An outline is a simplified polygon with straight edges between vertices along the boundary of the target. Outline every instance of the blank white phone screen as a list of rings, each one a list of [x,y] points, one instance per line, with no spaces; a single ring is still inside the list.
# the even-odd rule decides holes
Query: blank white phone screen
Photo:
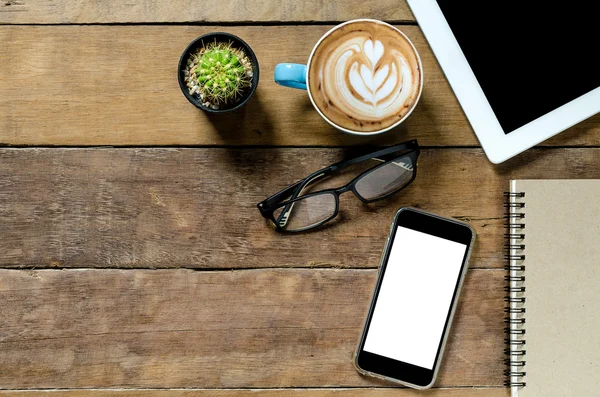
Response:
[[[364,347],[365,351],[428,369],[433,369],[434,364],[467,246],[462,244],[399,226],[397,230],[370,324]]]

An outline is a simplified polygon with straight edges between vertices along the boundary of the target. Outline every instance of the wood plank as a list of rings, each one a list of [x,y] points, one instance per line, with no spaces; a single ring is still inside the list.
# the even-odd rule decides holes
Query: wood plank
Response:
[[[388,386],[382,382],[360,376],[353,367],[352,359],[377,274],[376,270],[294,269],[201,272],[182,270],[84,270],[0,271],[0,346],[0,388],[93,388],[112,387],[141,388],[250,388]],[[469,270],[437,386],[501,386],[503,381],[503,270]]]
[[[68,397],[103,397],[107,396],[128,397],[255,397],[259,392],[261,396],[270,397],[389,397],[509,397],[509,388],[467,388],[435,389],[423,391],[396,388],[392,389],[372,388],[360,389],[320,389],[316,390],[304,389],[261,389],[245,390],[241,389],[219,390],[196,390],[190,389],[180,390],[116,390],[112,389],[98,390],[67,390],[21,391],[0,391],[0,396],[7,397],[49,397],[57,395]]]
[[[0,41],[4,43],[0,51],[0,143],[20,145],[314,145],[362,144],[373,140],[348,135],[336,130],[324,121],[312,107],[306,92],[278,86],[273,81],[273,69],[278,62],[305,62],[314,44],[331,26],[214,27],[164,26],[0,26]],[[204,33],[220,30],[228,31],[243,37],[255,50],[260,63],[261,77],[256,96],[245,108],[233,115],[208,116],[188,103],[177,84],[176,66],[182,51],[191,40]],[[406,128],[399,128],[382,139],[388,143],[410,137],[419,137],[423,144],[438,145],[477,144],[452,94],[417,27],[407,25],[404,30],[414,38],[423,54],[426,67],[427,86],[420,111],[415,111]],[[278,38],[268,42],[265,37]]]
[[[337,131],[318,116],[305,92],[278,86],[273,81],[273,69],[278,62],[305,62],[313,45],[331,26],[207,26],[0,26],[0,136],[0,144],[21,145],[260,145],[324,146],[359,145],[367,143],[390,143],[417,137],[424,146],[477,146],[478,142],[418,27],[400,26],[415,43],[422,56],[424,67],[425,85],[421,102],[405,124],[379,137],[369,138],[353,136]],[[261,78],[256,95],[241,111],[231,114],[210,117],[187,102],[177,85],[176,66],[181,52],[192,39],[205,32],[223,30],[242,36],[255,49],[261,66]],[[570,129],[544,145],[600,145],[600,115]]]
[[[501,268],[504,262],[502,258],[504,214],[502,192],[507,190],[509,178],[600,178],[600,149],[534,149],[498,167],[489,163],[480,149],[427,149],[421,153],[416,181],[397,196],[376,204],[364,205],[351,194],[342,195],[340,220],[317,232],[298,235],[280,235],[266,225],[255,206],[266,197],[318,169],[341,159],[346,151],[337,149],[0,149],[0,267],[137,267],[244,268],[267,267],[377,267],[393,214],[401,206],[415,206],[446,216],[471,221],[478,235],[471,262],[474,268]],[[341,185],[358,170],[342,178],[335,178],[322,186]]]
[[[300,2],[292,0],[271,1],[257,0],[227,0],[212,4],[200,3],[189,0],[174,0],[167,2],[156,0],[135,0],[124,2],[116,0],[110,0],[99,2],[92,2],[81,0],[65,0],[58,2],[51,2],[43,0],[10,0],[0,3],[0,23],[19,24],[58,24],[81,23],[132,23],[181,22],[300,22],[315,21],[342,21],[366,17],[391,21],[415,21],[405,1],[383,0],[372,3],[356,0],[335,1],[307,0]]]

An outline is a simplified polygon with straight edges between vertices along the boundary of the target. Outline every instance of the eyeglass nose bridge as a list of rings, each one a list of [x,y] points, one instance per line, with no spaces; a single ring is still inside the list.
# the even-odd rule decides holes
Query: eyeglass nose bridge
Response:
[[[352,190],[352,187],[349,185],[345,185],[347,186],[343,186],[335,190],[335,192],[338,196],[344,193]]]

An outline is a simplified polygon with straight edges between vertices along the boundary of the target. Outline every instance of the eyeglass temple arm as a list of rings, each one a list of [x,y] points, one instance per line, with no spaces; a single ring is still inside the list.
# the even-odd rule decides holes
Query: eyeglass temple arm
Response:
[[[375,158],[380,159],[385,161],[393,158],[396,153],[401,151],[411,149],[419,151],[419,148],[417,140],[412,140],[407,142],[393,146],[382,149],[378,151],[367,154],[353,159],[340,162],[333,165],[330,167],[335,167],[336,170],[347,167],[347,166],[362,162],[366,160]]]
[[[419,151],[418,143],[417,140],[411,140],[394,146],[393,146],[349,160],[345,160],[334,164],[328,167],[322,169],[306,177],[297,188],[297,190],[290,199],[294,199],[300,195],[305,186],[319,178],[329,175],[332,173],[351,165],[359,163],[369,159],[375,158],[385,160],[393,159],[392,155],[403,150],[412,149]]]
[[[385,162],[400,158],[397,154],[393,153],[391,154],[382,156],[374,157],[371,159],[380,162]]]
[[[287,187],[283,190],[275,194],[258,204],[259,209],[263,212],[263,211],[268,212],[268,210],[283,199],[290,196],[299,186],[303,181],[303,179]]]

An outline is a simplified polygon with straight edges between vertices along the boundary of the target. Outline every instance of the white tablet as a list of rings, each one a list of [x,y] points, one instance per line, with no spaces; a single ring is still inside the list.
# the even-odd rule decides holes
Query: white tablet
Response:
[[[407,0],[479,140],[490,161],[499,163],[531,147],[600,111],[600,32],[595,3],[582,1],[553,3],[541,1],[526,2],[513,0],[498,1],[464,0]]]

